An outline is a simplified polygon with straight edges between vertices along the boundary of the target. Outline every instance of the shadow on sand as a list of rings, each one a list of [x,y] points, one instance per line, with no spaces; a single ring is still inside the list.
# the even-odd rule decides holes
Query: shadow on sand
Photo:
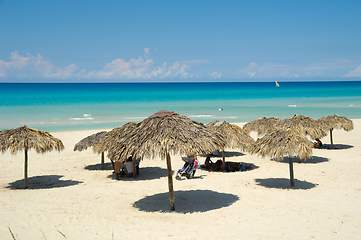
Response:
[[[208,171],[205,164],[201,164],[200,170],[208,172],[214,172],[231,173],[237,173],[246,172],[258,169],[260,167],[252,163],[248,163],[242,162],[243,165],[249,165],[251,166],[250,169],[242,170],[244,171],[233,171],[235,172],[229,171]]]
[[[209,190],[191,190],[187,191],[174,191],[175,199],[175,206],[176,210],[174,212],[179,213],[186,213],[205,212],[226,207],[231,205],[239,199],[239,197],[233,194],[221,193]],[[174,211],[170,211],[169,196],[169,192],[162,193],[148,196],[135,202],[133,206],[141,211],[150,212],[172,212]]]
[[[42,176],[37,176],[28,178],[28,188],[31,189],[47,189],[58,188],[76,185],[82,183],[81,181],[65,180],[59,180],[64,176],[58,175],[46,175]],[[14,182],[9,184],[10,185],[6,188],[15,189],[24,189],[24,179],[20,180],[18,180]]]
[[[119,181],[141,181],[148,180],[159,179],[163,177],[167,177],[168,175],[167,169],[158,167],[140,167],[139,172],[141,174],[137,175],[137,178],[129,177],[119,177]],[[115,180],[117,180],[115,174],[112,174],[107,177],[112,178]],[[173,173],[174,175],[174,171],[173,169]]]
[[[243,156],[246,155],[246,154],[238,152],[232,151],[225,151],[225,156],[226,158],[233,157]],[[222,153],[221,150],[218,156],[211,155],[213,154],[206,155],[202,155],[202,157],[205,157],[210,156],[212,158],[222,158]]]
[[[294,180],[294,185],[296,186],[291,187],[290,183],[290,179],[282,178],[269,178],[265,179],[255,179],[255,181],[257,184],[258,185],[269,188],[288,189],[304,190],[313,188],[317,186],[317,184],[314,184],[306,181],[302,181],[295,179]]]
[[[334,144],[334,149],[333,147],[332,149],[330,144],[323,144],[323,148],[320,149],[325,150],[341,150],[353,148],[355,146],[343,144]]]
[[[298,158],[292,158],[294,164],[300,163],[301,164],[316,164],[324,162],[328,162],[330,160],[327,158],[317,156],[313,156],[312,158],[305,160],[301,160],[300,162]],[[282,162],[280,163],[285,163],[289,164],[289,157],[286,157],[281,160],[271,159],[273,161]]]
[[[101,163],[92,165],[85,166],[84,169],[92,171],[99,170],[113,170],[112,164],[109,162],[110,163],[105,163],[104,165],[104,169],[101,169]]]

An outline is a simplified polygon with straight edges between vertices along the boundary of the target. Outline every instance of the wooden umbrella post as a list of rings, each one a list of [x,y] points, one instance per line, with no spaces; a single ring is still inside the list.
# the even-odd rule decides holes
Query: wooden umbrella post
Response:
[[[225,164],[225,150],[223,147],[222,152],[222,159],[223,163],[222,167],[223,165],[222,170],[225,170],[226,165]]]
[[[136,160],[134,156],[134,152],[132,155],[133,172],[133,178],[136,178]]]
[[[104,169],[104,152],[102,152],[101,155],[101,167],[103,171]]]
[[[25,149],[25,157],[24,172],[24,186],[26,190],[28,187],[28,150],[26,146]]]
[[[331,148],[334,148],[333,142],[332,133],[333,129],[330,129],[330,136]]]
[[[173,186],[172,172],[171,159],[169,153],[166,153],[167,166],[168,174],[168,182],[169,192],[170,206],[172,211],[176,210],[175,209],[174,191]]]
[[[293,188],[294,184],[294,180],[293,165],[293,161],[291,157],[290,156],[289,161],[290,176],[291,187],[292,186]]]

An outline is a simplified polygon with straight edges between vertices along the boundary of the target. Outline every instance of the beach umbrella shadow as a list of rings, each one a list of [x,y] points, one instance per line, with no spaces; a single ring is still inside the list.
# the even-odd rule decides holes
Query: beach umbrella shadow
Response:
[[[292,158],[294,163],[309,164],[316,164],[324,162],[328,162],[330,160],[327,158],[316,156],[311,156],[313,157],[306,160],[301,160],[298,158]],[[270,159],[273,161],[282,162],[280,163],[285,163],[289,164],[290,157],[284,157],[284,158],[280,160],[274,159]]]
[[[233,171],[235,172],[229,171],[209,171],[206,169],[206,165],[201,165],[201,166],[200,170],[208,172],[215,172],[230,173],[238,173],[250,171],[254,170],[259,168],[260,167],[252,163],[248,163],[242,162],[243,165],[251,165],[250,169],[247,169],[243,171]]]
[[[245,154],[240,152],[232,151],[228,151],[226,152],[225,153],[225,157],[229,158],[230,157],[234,157],[247,155]]]
[[[41,176],[36,176],[28,178],[28,184],[30,189],[48,189],[66,187],[76,185],[82,183],[81,181],[67,180],[59,180],[64,176],[58,175],[45,175]],[[24,183],[24,179],[23,179],[10,183],[7,188],[14,189],[23,189]]]
[[[167,177],[168,171],[167,173],[167,169],[159,167],[140,167],[140,171],[139,169],[140,174],[136,177],[138,178],[128,177],[121,177],[120,176],[119,181],[139,181],[150,180],[159,179],[165,177]],[[109,174],[109,178],[114,178],[114,180],[117,180],[115,175],[111,174],[110,176]],[[171,172],[174,174],[174,171]]]
[[[323,144],[323,146],[322,150],[341,150],[353,148],[355,146],[344,144],[334,144],[334,145],[332,148],[330,144]]]
[[[221,193],[210,190],[190,190],[188,191],[175,191],[174,194],[177,201],[177,208],[174,212],[182,213],[186,213],[205,212],[230,206],[235,202],[239,200],[239,197],[235,195],[226,193]],[[134,203],[133,206],[141,211],[150,212],[172,212],[167,206],[169,193],[165,192],[149,196],[139,200]]]
[[[317,186],[319,184],[314,184],[306,181],[302,181],[295,179],[294,178],[295,186],[291,187],[290,187],[289,183],[289,179],[283,178],[268,178],[266,179],[254,179],[258,186],[259,185],[269,188],[288,189],[304,190],[313,188]]]
[[[111,163],[105,163],[104,165],[104,169],[102,169],[102,164],[100,163],[98,164],[88,165],[84,167],[84,169],[92,171],[107,170],[113,170],[113,167]]]
[[[225,153],[225,157],[229,158],[230,157],[235,157],[247,155],[245,154],[240,152],[232,151],[228,151],[226,152]],[[223,156],[219,156],[210,154],[208,155],[200,155],[203,157],[208,157],[208,156],[212,158],[220,158]]]

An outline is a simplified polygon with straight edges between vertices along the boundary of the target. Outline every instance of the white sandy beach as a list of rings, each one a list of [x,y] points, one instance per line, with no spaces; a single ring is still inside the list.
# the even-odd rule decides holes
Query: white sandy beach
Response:
[[[66,147],[64,151],[38,154],[33,150],[29,152],[29,189],[23,189],[24,165],[24,152],[18,152],[15,156],[7,152],[0,154],[0,239],[13,239],[10,229],[16,239],[66,239],[70,240],[93,239],[209,239],[361,239],[361,119],[355,119],[353,131],[334,130],[333,134],[334,144],[344,148],[335,150],[313,149],[313,159],[294,164],[295,187],[291,188],[289,178],[289,166],[287,160],[278,162],[241,152],[237,149],[229,149],[226,153],[227,161],[253,163],[256,167],[249,171],[228,173],[197,170],[195,179],[180,181],[174,179],[175,201],[176,210],[172,212],[169,207],[166,162],[159,159],[155,160],[145,159],[140,164],[140,175],[137,179],[129,178],[121,178],[118,182],[113,175],[110,162],[106,160],[106,170],[100,170],[100,155],[94,154],[92,149],[80,152],[73,152],[73,146],[81,139],[99,131],[95,130],[68,132],[53,132],[53,136],[61,139]],[[183,165],[180,156],[172,156],[172,165],[174,173]],[[329,135],[320,140],[325,144],[330,144]],[[205,158],[198,156],[199,161],[203,164]]]

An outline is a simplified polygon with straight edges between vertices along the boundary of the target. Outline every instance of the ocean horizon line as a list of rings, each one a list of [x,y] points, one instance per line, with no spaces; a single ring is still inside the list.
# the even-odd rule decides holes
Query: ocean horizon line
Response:
[[[132,83],[168,83],[166,84],[173,83],[184,83],[188,84],[197,83],[272,83],[276,82],[283,83],[296,83],[319,82],[361,82],[361,79],[346,79],[348,80],[333,79],[321,80],[323,79],[311,80],[285,80],[275,79],[273,80],[264,80],[242,81],[244,80],[236,81],[181,81],[69,81],[66,80],[62,81],[36,81],[32,82],[26,81],[0,81],[0,84],[63,84],[61,83],[68,84],[105,84]]]

